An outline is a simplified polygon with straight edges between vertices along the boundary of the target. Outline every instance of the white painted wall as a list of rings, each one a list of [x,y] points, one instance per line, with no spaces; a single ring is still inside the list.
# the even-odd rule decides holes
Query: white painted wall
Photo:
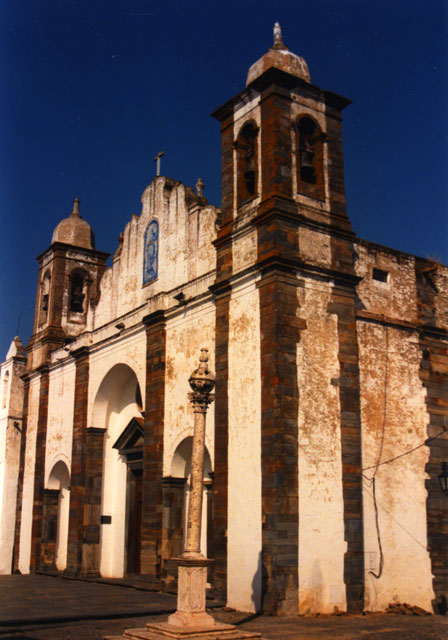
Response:
[[[40,375],[30,379],[29,394],[28,415],[24,469],[23,492],[20,536],[19,559],[19,571],[24,574],[29,573],[30,569],[31,538],[32,528],[32,515],[34,491],[35,459],[38,412],[39,405]]]
[[[140,216],[133,215],[125,227],[121,249],[115,254],[112,267],[106,270],[101,282],[101,296],[96,308],[90,310],[89,327],[97,328],[143,305],[150,298],[174,289],[213,270],[215,266],[215,251],[212,242],[216,235],[215,224],[217,209],[210,205],[199,206],[194,200],[194,193],[192,188],[161,176],[155,178],[142,194],[142,210]],[[143,287],[143,268],[144,236],[148,223],[155,218],[159,224],[159,241],[158,278]]]
[[[404,602],[432,611],[431,602],[433,597],[431,566],[427,543],[425,467],[429,456],[429,449],[425,446],[391,463],[379,466],[375,478],[381,542],[384,554],[384,568],[380,578],[376,580],[369,571],[379,572],[379,550],[376,530],[371,478],[375,471],[371,466],[411,450],[425,441],[427,425],[429,421],[425,403],[425,391],[419,378],[421,353],[418,341],[418,334],[358,321],[358,338],[360,361],[362,427],[362,460],[364,480],[364,530],[366,585],[366,610],[382,611],[391,603]],[[386,361],[386,342],[388,357]]]
[[[188,394],[191,390],[188,380],[192,372],[198,367],[201,348],[207,348],[209,352],[209,367],[214,373],[215,315],[215,305],[210,299],[202,304],[192,308],[187,307],[169,319],[166,328],[166,356],[164,454],[163,469],[163,476],[169,476],[173,458],[177,447],[186,438],[193,435],[194,416],[191,403],[188,398]],[[213,461],[214,455],[214,404],[209,406],[206,418],[206,446]]]
[[[58,504],[58,511],[57,534],[55,554],[55,565],[60,572],[66,568],[67,560],[67,550],[69,523],[70,491],[70,477],[68,468],[65,462],[60,459],[52,468],[48,479],[46,488],[59,491]]]
[[[337,316],[326,311],[331,298],[331,285],[307,280],[304,287],[298,289],[299,311],[300,317],[307,320],[307,328],[302,333],[297,349],[299,400],[299,611],[303,614],[309,612],[332,613],[336,605],[340,611],[346,610],[346,602],[344,578],[344,555],[345,551],[342,485],[340,410],[338,387],[332,384],[332,380],[339,377]]]
[[[2,515],[0,523],[1,532],[0,543],[0,574],[11,574],[14,542],[15,535],[17,493],[17,485],[19,474],[20,449],[21,433],[13,424],[17,421],[9,420],[7,426],[8,432],[6,450],[4,450],[4,459],[0,466],[0,472],[3,476],[2,499]],[[0,424],[0,428],[3,430],[5,424]]]
[[[23,358],[16,359],[17,351],[14,340],[6,358],[1,368],[0,385],[0,524],[0,574],[7,574],[11,573],[15,532],[16,512],[17,486],[19,474],[20,454],[24,384],[20,377],[25,372],[25,362]]]
[[[89,395],[92,397],[95,388],[96,394],[89,408],[91,426],[106,429],[104,440],[102,499],[102,514],[112,516],[111,524],[101,526],[100,572],[103,577],[123,577],[125,570],[125,536],[126,512],[127,465],[123,458],[113,446],[133,417],[141,417],[135,398],[135,392],[138,379],[135,370],[122,361],[132,361],[130,354],[133,353],[135,358],[140,352],[140,374],[145,361],[143,354],[144,331],[127,342],[124,340],[121,344],[97,353],[93,356],[91,361],[92,385]],[[142,400],[144,397],[144,387],[141,381]],[[102,373],[103,377],[99,385],[97,384]]]
[[[49,384],[48,412],[46,446],[45,469],[45,488],[49,488],[47,484],[50,473],[58,461],[63,461],[70,472],[71,466],[73,425],[75,381],[76,370],[74,361],[70,361],[64,366],[50,371]]]
[[[251,612],[259,611],[261,604],[261,395],[259,295],[255,281],[251,279],[233,288],[230,304],[229,333],[229,378],[228,385],[229,413],[228,536],[228,582],[227,605],[236,609]]]

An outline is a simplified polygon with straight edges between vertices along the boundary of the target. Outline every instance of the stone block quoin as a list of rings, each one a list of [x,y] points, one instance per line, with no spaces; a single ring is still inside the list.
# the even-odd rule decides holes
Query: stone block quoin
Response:
[[[84,513],[87,495],[86,478],[87,417],[88,413],[89,361],[89,351],[87,347],[82,347],[72,352],[72,355],[75,359],[75,382],[72,455],[70,485],[70,498],[69,525],[66,573],[77,575],[81,573],[82,565],[84,534]]]
[[[161,577],[162,561],[163,475],[163,441],[166,367],[166,319],[163,311],[156,311],[143,319],[146,329],[147,346],[146,355],[146,377],[143,464],[142,527],[141,534],[141,572],[155,581],[159,581]]]
[[[40,369],[40,378],[39,401],[36,440],[35,468],[34,479],[33,506],[32,522],[31,545],[30,568],[32,571],[39,567],[41,563],[41,554],[43,527],[44,478],[45,466],[45,457],[48,413],[49,375],[48,367],[44,365]]]

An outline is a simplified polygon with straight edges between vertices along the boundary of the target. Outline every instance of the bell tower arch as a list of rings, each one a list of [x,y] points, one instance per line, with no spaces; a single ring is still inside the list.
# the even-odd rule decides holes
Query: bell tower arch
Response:
[[[38,257],[39,270],[33,335],[27,348],[30,354],[28,362],[28,370],[35,369],[46,362],[50,353],[85,330],[89,305],[98,302],[100,280],[106,266],[106,261],[109,254],[95,250],[94,234],[90,226],[81,216],[79,211],[80,201],[76,197],[71,215],[63,220],[55,227],[50,247]]]

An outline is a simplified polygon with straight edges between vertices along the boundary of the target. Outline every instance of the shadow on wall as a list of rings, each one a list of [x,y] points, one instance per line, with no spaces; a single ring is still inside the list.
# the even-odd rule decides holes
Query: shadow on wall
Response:
[[[262,554],[260,550],[258,557],[257,568],[252,580],[252,584],[251,585],[252,589],[252,593],[251,598],[256,612],[261,612],[262,592]]]

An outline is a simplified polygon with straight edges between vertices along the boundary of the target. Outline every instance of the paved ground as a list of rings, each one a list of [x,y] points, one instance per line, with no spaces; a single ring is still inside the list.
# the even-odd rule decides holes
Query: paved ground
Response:
[[[103,636],[121,634],[125,628],[145,627],[145,622],[166,619],[166,613],[175,609],[175,596],[142,590],[144,586],[137,583],[137,588],[129,588],[133,583],[122,584],[118,581],[112,585],[34,575],[30,576],[0,576],[0,640],[101,640]],[[424,616],[384,614],[348,616],[333,616],[278,618],[252,615],[215,608],[212,613],[218,620],[240,625],[247,630],[260,631],[266,640],[448,640],[448,618],[439,616]]]
[[[85,619],[145,615],[173,612],[176,608],[176,597],[172,595],[127,588],[120,585],[105,584],[40,575],[14,575],[10,576],[0,576],[0,626],[10,626],[26,623],[41,623]]]

